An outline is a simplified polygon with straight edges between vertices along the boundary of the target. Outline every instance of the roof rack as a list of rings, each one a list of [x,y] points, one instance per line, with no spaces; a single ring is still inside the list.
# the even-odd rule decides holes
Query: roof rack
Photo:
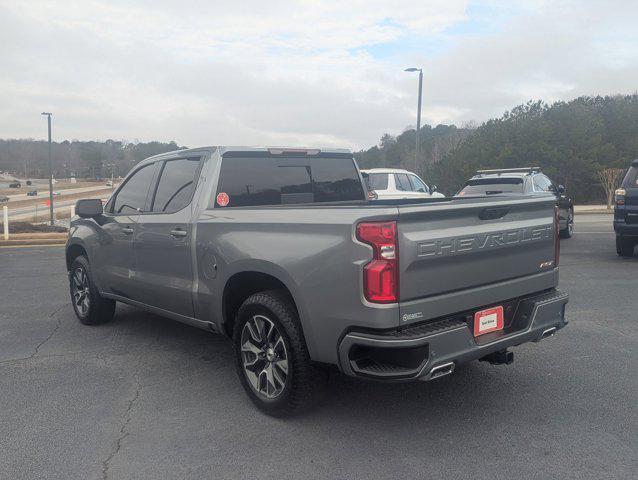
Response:
[[[541,167],[535,167],[512,168],[500,169],[491,169],[477,170],[476,174],[490,174],[513,173],[536,173],[541,171]]]

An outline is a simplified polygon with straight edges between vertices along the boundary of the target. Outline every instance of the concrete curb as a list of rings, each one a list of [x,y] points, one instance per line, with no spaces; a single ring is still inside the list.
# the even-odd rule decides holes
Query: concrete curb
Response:
[[[10,233],[10,239],[21,239],[19,240],[28,239],[33,239],[37,240],[42,239],[63,239],[65,242],[69,233],[63,232],[32,232],[30,233]]]
[[[611,209],[608,210],[606,204],[593,204],[589,205],[574,205],[574,214],[613,214],[613,204]]]
[[[20,246],[31,245],[35,246],[46,245],[66,245],[67,233],[44,232],[46,233],[24,233],[10,234],[9,239],[5,240],[0,237],[0,246]]]
[[[8,240],[0,240],[0,247],[17,246],[38,246],[53,245],[64,246],[66,243],[66,239],[63,240],[59,239],[10,239]]]
[[[609,215],[613,215],[614,212],[612,208],[612,210],[605,210],[594,209],[590,210],[575,210],[574,213],[575,215],[586,214],[592,214]]]

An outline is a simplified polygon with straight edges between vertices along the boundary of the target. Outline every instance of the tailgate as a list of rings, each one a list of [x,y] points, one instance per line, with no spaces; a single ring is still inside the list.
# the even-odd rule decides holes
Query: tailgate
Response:
[[[400,206],[398,222],[400,274],[400,301],[406,301],[449,293],[536,274],[553,269],[555,256],[554,231],[555,198],[523,197],[514,199],[510,197],[461,199],[439,204]]]

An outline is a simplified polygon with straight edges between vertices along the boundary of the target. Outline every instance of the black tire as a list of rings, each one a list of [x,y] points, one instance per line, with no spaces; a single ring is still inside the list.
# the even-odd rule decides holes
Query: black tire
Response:
[[[96,325],[105,323],[109,321],[113,318],[115,310],[116,302],[113,300],[103,298],[99,295],[98,291],[91,279],[89,260],[82,255],[76,258],[72,263],[69,275],[69,283],[72,306],[77,317],[82,324],[89,325]]]
[[[632,257],[634,249],[636,242],[633,238],[629,238],[621,236],[616,236],[616,250],[618,255],[624,257]]]
[[[272,290],[253,294],[243,303],[238,312],[233,334],[234,352],[236,372],[244,389],[254,404],[263,412],[269,415],[279,417],[289,416],[309,408],[322,396],[327,380],[327,372],[315,368],[311,362],[296,309],[286,293],[278,290]],[[286,349],[278,351],[271,343],[272,331],[280,347]],[[285,357],[286,370],[279,368],[283,363]],[[273,382],[271,383],[267,373],[268,367]],[[267,357],[271,352],[275,355],[275,359]],[[264,330],[259,330],[259,324],[264,324]],[[250,340],[250,345],[246,348],[246,340]],[[259,335],[251,335],[254,331]],[[254,349],[261,350],[257,354]],[[265,391],[260,390],[261,385]]]
[[[565,229],[560,230],[560,237],[565,239],[570,238],[573,236],[574,228],[574,214],[573,209],[570,208],[568,211],[567,221],[567,225]]]

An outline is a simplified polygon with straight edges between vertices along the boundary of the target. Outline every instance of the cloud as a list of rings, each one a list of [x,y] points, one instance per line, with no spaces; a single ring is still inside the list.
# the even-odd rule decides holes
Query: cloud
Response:
[[[191,146],[209,144],[280,144],[344,146],[358,149],[375,143],[384,132],[396,133],[415,121],[416,77],[402,72],[404,66],[423,65],[425,74],[423,119],[431,123],[486,119],[530,98],[559,99],[586,93],[632,92],[638,62],[632,48],[636,39],[627,8],[605,2],[584,5],[552,2],[507,3],[507,8],[490,2],[444,1],[314,1],[292,2],[122,1],[0,2],[0,137],[43,137],[43,126],[39,111],[54,111],[54,134],[57,138],[171,140]]]

